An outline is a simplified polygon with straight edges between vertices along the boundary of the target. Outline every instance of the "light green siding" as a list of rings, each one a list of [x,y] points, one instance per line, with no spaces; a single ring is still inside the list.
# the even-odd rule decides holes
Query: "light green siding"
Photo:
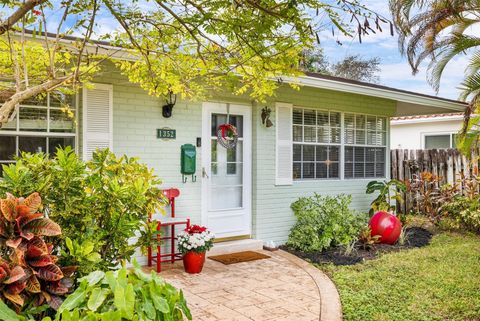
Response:
[[[202,103],[180,101],[174,106],[172,118],[166,119],[162,117],[162,106],[165,101],[150,96],[138,86],[131,84],[113,68],[109,67],[95,79],[95,82],[113,84],[114,153],[140,157],[141,161],[154,168],[157,174],[164,181],[164,187],[178,187],[181,191],[181,195],[177,202],[177,212],[179,216],[189,216],[194,223],[201,223],[201,198],[208,195],[201,195],[201,150],[197,147],[197,182],[183,184],[180,172],[180,145],[188,143],[195,145],[196,138],[202,136]],[[253,173],[252,192],[253,237],[264,240],[285,241],[294,219],[289,205],[298,197],[317,193],[334,195],[344,193],[353,195],[353,206],[360,210],[366,210],[371,200],[365,194],[365,186],[369,180],[324,180],[304,182],[295,182],[290,186],[275,186],[275,127],[266,128],[261,125],[260,113],[265,104],[254,104],[252,122],[252,169]],[[278,91],[277,97],[267,104],[272,110],[271,120],[275,120],[273,100],[292,103],[296,106],[355,112],[390,116],[394,114],[396,103],[391,100],[381,99],[365,96],[304,87],[297,91],[285,86]],[[156,138],[156,128],[169,127],[177,130],[177,138],[173,140],[160,140]],[[239,102],[252,106],[250,100],[226,95],[210,100]]]

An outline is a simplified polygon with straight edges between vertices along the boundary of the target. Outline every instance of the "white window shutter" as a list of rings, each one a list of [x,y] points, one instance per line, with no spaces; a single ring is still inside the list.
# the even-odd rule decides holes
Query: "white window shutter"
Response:
[[[113,149],[113,86],[106,84],[94,84],[94,88],[83,88],[83,160],[90,160],[94,151],[97,149]]]
[[[292,134],[293,130],[292,125],[292,119],[293,105],[286,103],[276,103],[276,174],[275,185],[291,185],[293,180],[293,155]]]

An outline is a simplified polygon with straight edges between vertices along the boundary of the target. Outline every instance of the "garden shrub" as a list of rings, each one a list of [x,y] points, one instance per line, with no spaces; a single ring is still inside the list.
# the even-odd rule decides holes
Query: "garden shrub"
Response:
[[[42,208],[42,202],[38,193],[34,193],[25,198],[17,198],[7,192],[7,198],[0,200],[0,300],[18,312],[33,313],[36,307],[48,304],[49,305],[36,310],[43,312],[49,306],[55,310],[62,304],[63,298],[71,289],[73,282],[70,277],[75,269],[74,267],[63,267],[57,263],[57,257],[52,255],[53,245],[45,241],[44,237],[52,237],[61,235],[61,227],[38,211]]]
[[[449,222],[451,227],[460,228],[475,232],[480,233],[480,195],[475,195],[471,197],[458,195],[452,201],[444,206],[445,213],[450,221]]]
[[[182,292],[166,282],[153,271],[149,274],[144,274],[138,265],[132,270],[124,268],[116,271],[95,271],[80,279],[78,288],[70,294],[57,311],[54,321],[75,321],[86,320],[93,321],[116,320],[136,320],[153,321],[160,320],[183,321],[185,316],[189,321],[193,319]],[[30,320],[20,315],[17,315],[0,301],[0,320],[17,321],[23,321]],[[42,321],[51,321],[50,316],[42,319]]]
[[[158,186],[161,182],[147,166],[139,163],[138,159],[125,156],[119,157],[107,150],[95,152],[91,161],[83,162],[70,147],[59,149],[51,160],[46,154],[33,154],[23,153],[15,164],[3,166],[3,179],[0,179],[0,195],[10,191],[20,196],[27,196],[33,191],[38,191],[44,200],[48,216],[59,224],[63,230],[63,239],[53,241],[55,246],[59,251],[65,264],[79,265],[78,273],[83,276],[95,269],[111,269],[117,267],[122,261],[130,259],[139,245],[131,241],[149,214],[162,209],[165,199]],[[65,237],[69,238],[71,242],[65,242]]]
[[[306,252],[320,251],[333,246],[348,245],[357,240],[360,232],[367,224],[367,215],[358,213],[348,208],[351,202],[351,196],[344,195],[332,196],[323,196],[315,193],[312,197],[303,197],[292,203],[291,207],[297,219],[297,221],[291,230],[287,243],[287,246]]]

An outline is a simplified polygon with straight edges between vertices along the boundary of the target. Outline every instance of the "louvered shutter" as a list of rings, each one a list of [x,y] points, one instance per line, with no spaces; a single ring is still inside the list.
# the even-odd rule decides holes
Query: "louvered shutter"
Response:
[[[293,107],[292,104],[284,103],[276,103],[276,176],[275,185],[291,185],[292,183],[293,169],[292,171],[293,163],[292,126],[292,111]]]
[[[113,148],[113,86],[105,84],[95,84],[92,89],[87,88],[83,89],[83,160],[90,160],[94,151],[97,149]]]

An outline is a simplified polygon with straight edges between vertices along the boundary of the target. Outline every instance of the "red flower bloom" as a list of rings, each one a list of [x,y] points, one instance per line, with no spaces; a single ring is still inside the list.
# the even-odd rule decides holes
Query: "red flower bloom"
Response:
[[[208,229],[206,227],[198,225],[193,225],[186,229],[185,230],[186,232],[190,234],[199,234],[204,232]]]
[[[41,15],[41,11],[37,10],[32,10],[33,14],[36,16],[40,16]]]

